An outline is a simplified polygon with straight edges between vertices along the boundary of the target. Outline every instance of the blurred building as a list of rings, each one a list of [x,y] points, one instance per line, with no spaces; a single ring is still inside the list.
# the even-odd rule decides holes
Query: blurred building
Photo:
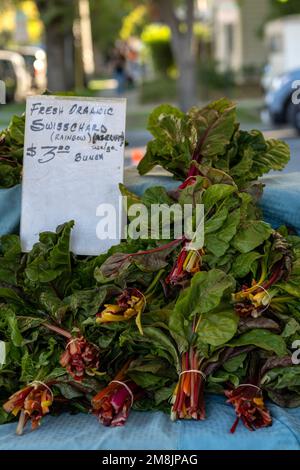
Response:
[[[43,27],[39,17],[39,13],[34,1],[27,0],[21,3],[17,7],[13,5],[2,10],[0,14],[0,35],[2,46],[19,45],[29,44],[40,45]]]
[[[267,23],[265,29],[265,38],[268,54],[268,64],[274,76],[284,73],[292,71],[297,68],[300,68],[299,44],[300,40],[300,15],[289,15],[291,16],[286,16]]]
[[[269,11],[269,0],[244,0],[241,2],[238,0],[211,0],[210,5],[212,15],[214,46],[214,57],[219,66],[221,71],[230,70],[236,73],[242,79],[252,73],[255,75],[255,71],[260,71],[266,62],[267,56],[267,51],[262,36],[259,34],[262,28],[263,22],[267,16]]]

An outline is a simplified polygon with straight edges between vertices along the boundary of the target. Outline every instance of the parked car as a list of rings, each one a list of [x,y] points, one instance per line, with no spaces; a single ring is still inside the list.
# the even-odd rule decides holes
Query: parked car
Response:
[[[46,54],[44,50],[38,47],[28,46],[18,47],[15,51],[22,55],[25,61],[27,71],[30,75],[31,79],[31,85],[33,89],[40,91],[44,91],[47,87],[47,65]]]
[[[272,124],[291,124],[300,134],[300,104],[297,102],[300,101],[300,68],[273,78],[266,93],[265,100],[266,109]],[[294,100],[298,97],[297,101]]]
[[[4,50],[0,50],[0,80],[5,81],[6,91],[6,97],[7,101],[21,101],[25,99],[29,91],[30,91],[31,81],[30,77],[26,69],[25,59],[18,53]]]
[[[267,50],[268,63],[264,72],[263,85],[268,88],[273,79],[277,77],[281,74],[285,74],[300,67],[300,56],[298,52],[299,48],[300,34],[300,15],[290,15],[267,22],[265,26],[265,43]]]

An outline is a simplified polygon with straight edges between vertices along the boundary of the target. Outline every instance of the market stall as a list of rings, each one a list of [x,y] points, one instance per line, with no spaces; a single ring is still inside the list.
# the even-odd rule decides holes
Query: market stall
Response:
[[[299,284],[300,236],[298,175],[264,176],[270,171],[283,169],[289,158],[289,149],[283,142],[265,139],[259,131],[245,132],[236,123],[235,105],[226,100],[220,100],[202,109],[185,114],[170,106],[159,107],[149,117],[149,129],[154,136],[137,170],[128,170],[120,190],[127,199],[127,224],[132,222],[131,205],[141,204],[149,208],[158,203],[166,206],[190,204],[194,210],[198,203],[204,205],[204,243],[187,250],[187,245],[196,240],[186,235],[172,239],[175,217],[168,239],[156,238],[147,227],[148,238],[127,240],[98,256],[77,256],[69,252],[73,222],[67,222],[54,232],[41,233],[39,241],[26,256],[21,253],[18,236],[3,238],[0,262],[1,341],[5,346],[3,366],[0,370],[2,411],[0,433],[0,447],[4,449],[257,449],[300,449],[300,367],[294,345],[300,337],[300,297]],[[19,120],[13,137],[11,126],[1,142],[5,160],[1,198],[6,203],[0,225],[2,234],[15,231],[19,221],[24,123]],[[17,438],[12,415],[18,416]],[[158,163],[165,171],[152,171]],[[33,429],[42,426],[33,433],[29,432],[30,420]]]

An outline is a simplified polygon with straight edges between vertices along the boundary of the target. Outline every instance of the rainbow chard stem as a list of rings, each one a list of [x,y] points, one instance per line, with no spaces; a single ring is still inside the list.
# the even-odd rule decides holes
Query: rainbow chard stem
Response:
[[[49,330],[54,332],[70,340],[72,338],[72,334],[66,330],[63,329],[55,325],[52,325],[48,323],[43,323],[42,327],[43,326]]]
[[[8,413],[12,413],[15,417],[20,413],[18,425],[16,431],[18,435],[22,434],[27,422],[31,419],[32,430],[35,430],[40,424],[42,417],[49,413],[49,409],[53,402],[53,394],[49,386],[45,383],[36,381],[15,393],[9,399],[3,406],[4,410]]]
[[[232,433],[234,433],[239,422],[240,419],[248,430],[252,431],[264,427],[270,426],[272,423],[272,419],[269,412],[265,406],[262,391],[259,387],[252,384],[243,384],[232,390],[225,390],[225,396],[228,398],[227,403],[232,404],[235,410],[237,417],[230,431]]]
[[[196,164],[201,162],[202,158],[202,151],[203,145],[207,137],[207,136],[211,129],[210,125],[198,141],[193,153],[191,162],[188,174],[188,178],[195,177],[201,174]]]
[[[198,251],[192,250],[188,250],[184,247],[181,251],[176,261],[172,270],[166,279],[166,283],[172,285],[178,285],[191,277],[195,273],[200,271],[202,260],[203,251],[202,249]]]
[[[205,420],[205,414],[204,391],[205,379],[205,375],[200,368],[200,362],[196,350],[191,347],[190,350],[183,354],[181,360],[182,368],[178,383],[175,389],[172,401],[171,420],[181,419],[186,419]]]
[[[262,270],[260,278],[257,283],[255,281],[251,287],[244,286],[241,291],[233,295],[233,300],[236,302],[235,307],[236,312],[242,317],[249,316],[257,317],[263,313],[269,305],[272,300],[268,292],[271,287],[282,280],[287,280],[291,272],[292,264],[292,253],[289,245],[285,239],[278,233],[274,231],[273,238],[273,243],[271,248],[271,252],[281,255],[281,258],[269,268],[265,260],[262,264]]]
[[[60,365],[65,368],[68,372],[76,381],[80,382],[87,376],[93,375],[98,370],[100,361],[98,349],[93,345],[88,342],[82,335],[77,337],[73,338],[67,343],[65,351],[60,358]]]
[[[79,332],[77,336],[73,337],[71,333],[57,326],[46,323],[42,325],[49,330],[62,336],[68,340],[64,353],[60,356],[60,365],[68,371],[68,372],[76,381],[81,382],[87,375],[90,376],[95,374],[99,367],[99,351],[97,347],[87,341]]]
[[[257,374],[258,366],[258,357],[253,351],[250,355],[249,365],[247,377],[244,384],[240,385],[234,389],[226,390],[224,392],[226,397],[228,398],[227,403],[232,404],[235,410],[237,416],[230,431],[232,433],[234,433],[240,420],[242,421],[246,428],[252,431],[264,427],[270,426],[272,423],[272,419],[270,414],[265,405],[262,390],[259,385],[259,375]]]
[[[97,314],[96,322],[99,324],[114,322],[121,322],[130,320],[131,318],[135,318],[136,324],[142,336],[143,334],[142,324],[141,320],[142,314],[146,306],[146,298],[142,292],[135,288],[126,288],[117,298],[115,304],[108,304],[104,305],[105,308]]]

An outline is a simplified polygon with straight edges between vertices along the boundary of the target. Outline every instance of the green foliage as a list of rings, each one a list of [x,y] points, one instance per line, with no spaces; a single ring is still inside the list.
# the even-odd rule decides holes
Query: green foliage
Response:
[[[300,407],[300,367],[295,365],[296,366],[284,367],[276,367],[268,371],[263,377],[261,382],[263,386],[268,392],[273,401],[280,406],[285,407]]]
[[[171,69],[175,67],[174,59],[171,47],[171,35],[170,30],[168,26],[155,24],[150,24],[144,28],[141,38],[144,43],[150,51],[151,57],[153,62],[154,68],[158,75],[163,77],[167,77],[170,73]]]
[[[223,271],[213,269],[209,271],[197,273],[192,279],[190,287],[182,291],[170,316],[169,326],[172,334],[177,341],[180,352],[186,352],[193,337],[193,332],[191,329],[191,324],[198,314],[202,315],[206,314],[207,321],[204,322],[204,326],[200,325],[200,338],[205,338],[207,343],[211,345],[210,331],[214,328],[209,321],[210,313],[219,307],[222,299],[228,297],[234,291],[235,281],[231,276],[226,275]],[[221,312],[220,316],[226,317],[230,324],[229,328],[231,332],[233,318],[228,314]],[[227,337],[225,332],[224,337]]]
[[[105,253],[95,257],[76,256],[70,252],[70,239],[74,222],[70,221],[57,228],[55,232],[43,232],[29,253],[22,254],[19,237],[14,235],[2,237],[0,245],[0,336],[2,357],[6,360],[0,366],[0,402],[4,403],[12,393],[34,381],[46,382],[53,392],[55,406],[62,402],[69,411],[90,409],[90,399],[114,378],[123,367],[128,367],[126,378],[143,388],[134,404],[135,409],[169,411],[171,394],[197,380],[200,386],[198,408],[204,409],[204,391],[222,393],[244,383],[257,384],[270,399],[283,406],[300,406],[299,366],[291,363],[294,341],[300,339],[300,237],[290,236],[285,228],[275,231],[258,217],[255,180],[271,169],[283,168],[290,155],[285,144],[274,140],[267,141],[259,131],[245,132],[239,129],[234,105],[224,98],[201,109],[194,108],[185,114],[170,105],[161,105],[150,114],[148,126],[153,138],[139,167],[140,173],[145,174],[158,164],[171,171],[176,178],[185,182],[169,193],[163,186],[151,186],[139,197],[120,184],[120,192],[127,197],[129,205],[142,202],[148,209],[154,204],[191,204],[194,210],[197,204],[204,204],[204,243],[194,252],[186,250],[189,239],[151,239],[125,240]],[[68,366],[65,370],[61,365],[77,336],[94,348],[100,356],[99,366],[87,371],[81,382],[75,382]],[[16,161],[20,158],[24,131],[22,120],[16,119],[5,136]],[[86,361],[90,353],[76,351],[75,362]],[[8,422],[10,416],[0,411],[0,422]],[[196,370],[195,376],[186,376]]]
[[[216,90],[225,90],[227,95],[234,87],[235,85],[235,77],[234,72],[229,70],[222,72],[218,70],[218,66],[217,62],[210,60],[201,60],[197,68],[197,73],[198,79],[201,84],[205,89]]]
[[[175,102],[177,98],[177,85],[176,80],[166,77],[160,77],[152,80],[148,80],[143,82],[140,87],[140,100],[142,104],[148,104],[170,102]]]
[[[209,345],[217,347],[223,345],[229,341],[233,338],[237,331],[239,320],[238,315],[234,312],[233,308],[228,308],[228,306],[224,306],[226,307],[221,307],[215,311],[213,311],[206,315],[202,316],[197,329],[197,334],[200,341]]]
[[[131,37],[135,36],[140,37],[148,19],[148,8],[144,5],[138,5],[126,16],[123,18],[122,27],[120,33],[120,39],[127,40]]]
[[[271,14],[269,19],[272,18],[272,19],[279,18],[283,16],[291,15],[296,14],[300,14],[300,6],[298,1],[296,0],[269,0],[271,8]]]
[[[72,1],[66,0],[53,0],[50,2],[47,0],[34,0],[37,6],[40,13],[41,18],[46,29],[54,24],[59,25],[62,33],[68,29],[72,28],[72,27],[76,13],[76,3]]]
[[[148,143],[146,155],[138,167],[140,174],[145,174],[158,164],[162,166],[173,174],[176,178],[184,180],[188,173],[192,158],[197,160],[197,162],[222,171],[231,176],[239,187],[243,188],[251,181],[255,180],[272,169],[277,170],[283,169],[289,160],[290,154],[289,148],[284,142],[265,139],[260,131],[240,131],[236,118],[236,111],[233,103],[224,98],[209,105],[202,109],[192,109],[186,114],[169,105],[162,105],[155,109],[149,118],[148,129],[155,138]]]
[[[259,348],[274,352],[277,355],[281,357],[287,355],[287,350],[286,345],[282,337],[267,330],[261,329],[252,329],[252,330],[229,342],[229,346],[238,347],[236,346],[254,345]]]
[[[119,34],[122,27],[124,17],[132,10],[132,4],[130,0],[114,0],[113,2],[109,0],[101,0],[101,3],[97,0],[90,0],[92,31],[94,41],[101,52],[105,55],[113,48],[115,41],[119,38]]]
[[[24,136],[25,124],[25,116],[14,116],[11,121],[7,129],[0,132],[0,188],[9,188],[21,182],[21,178],[23,155]]]

